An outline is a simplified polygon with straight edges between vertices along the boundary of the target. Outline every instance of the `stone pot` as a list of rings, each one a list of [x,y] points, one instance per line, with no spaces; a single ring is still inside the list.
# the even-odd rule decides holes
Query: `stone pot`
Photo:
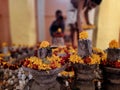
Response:
[[[104,67],[103,71],[103,75],[104,79],[103,88],[106,90],[120,90],[120,69],[116,68],[108,67]]]
[[[31,73],[33,76],[34,81],[33,82],[31,86],[30,90],[60,90],[60,86],[58,82],[56,80],[58,73],[59,73],[65,69],[66,67],[66,65],[62,66],[64,67],[53,69],[54,70],[44,71],[34,70],[29,68],[23,67],[24,70]]]
[[[92,65],[82,64],[73,64],[73,66],[75,73],[75,82],[74,80],[76,88],[79,88],[81,90],[95,90],[95,86],[93,81],[96,77],[94,72],[97,67],[97,65],[96,64]]]

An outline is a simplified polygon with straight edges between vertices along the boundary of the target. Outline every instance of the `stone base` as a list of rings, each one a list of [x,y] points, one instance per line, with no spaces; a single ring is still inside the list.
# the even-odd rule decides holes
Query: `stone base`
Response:
[[[118,84],[114,84],[106,83],[108,84],[104,84],[104,89],[102,90],[120,90],[120,84],[116,85]]]
[[[87,82],[81,83],[82,81],[76,82],[76,88],[80,90],[95,90],[95,84],[92,81],[86,81]],[[80,83],[79,83],[80,82]]]
[[[120,49],[114,49],[108,48],[107,51],[108,57],[107,55],[107,60],[112,61],[120,60]]]
[[[50,48],[40,48],[37,53],[37,56],[40,58],[46,58],[48,55],[48,57],[52,56],[52,49]]]
[[[60,84],[57,82],[56,81],[53,85],[49,85],[47,84],[43,86],[35,82],[34,81],[30,89],[31,90],[60,90]]]
[[[23,70],[31,73],[33,77],[34,82],[33,80],[30,90],[60,90],[60,86],[56,80],[58,73],[59,73],[64,70],[65,70],[65,69],[67,65],[68,64],[65,65],[60,68],[52,69],[54,70],[49,70],[49,73],[45,71],[36,70],[29,68],[27,68],[23,66]]]
[[[93,81],[95,78],[96,77],[94,71],[96,69],[96,65],[92,65],[82,64],[74,64],[73,67],[75,71],[75,82],[74,80],[75,84],[74,82],[75,88],[78,88],[78,90],[95,90],[95,85]]]
[[[105,67],[103,73],[104,81],[103,86],[104,90],[120,90],[120,69],[108,67]]]
[[[56,47],[60,46],[64,46],[65,44],[64,45],[64,41],[63,37],[54,37],[52,40],[52,46],[58,46]]]
[[[79,40],[78,43],[78,55],[82,57],[85,57],[91,55],[92,51],[92,44],[90,40]]]

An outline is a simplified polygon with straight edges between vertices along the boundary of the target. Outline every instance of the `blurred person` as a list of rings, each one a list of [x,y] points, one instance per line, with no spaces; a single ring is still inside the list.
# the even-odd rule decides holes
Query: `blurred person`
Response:
[[[50,34],[52,38],[54,37],[54,33],[57,32],[57,31],[60,27],[62,31],[62,33],[64,33],[65,23],[64,24],[64,19],[62,13],[62,11],[61,10],[57,10],[55,14],[56,18],[57,19],[53,21],[50,27]]]
[[[77,13],[76,18],[77,16],[77,22],[79,31],[82,31],[84,29],[94,28],[94,26],[90,23],[89,18],[89,11],[95,8],[99,5],[101,5],[99,4],[103,1],[101,0],[71,0],[72,6],[73,4],[74,9],[77,9]]]
[[[102,0],[70,0],[70,2],[68,4],[67,15],[66,26],[70,26],[71,27],[70,31],[71,29],[71,33],[72,45],[75,46],[75,45],[74,41],[77,42],[78,39],[79,33],[80,32],[84,30],[90,29],[95,27],[94,26],[94,25],[91,24],[89,20],[89,11],[98,6],[98,4],[99,6]],[[77,40],[73,40],[75,39],[74,38],[77,39]],[[78,37],[76,38],[75,36],[76,36]],[[76,35],[74,34],[78,34]]]
[[[67,46],[71,45],[71,39],[72,41],[71,36],[71,30],[69,29],[71,29],[70,25],[66,27],[65,28],[64,35],[65,45]]]

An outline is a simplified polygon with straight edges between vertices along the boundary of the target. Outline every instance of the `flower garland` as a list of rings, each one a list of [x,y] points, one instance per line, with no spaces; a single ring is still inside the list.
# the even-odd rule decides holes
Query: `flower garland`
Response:
[[[67,77],[73,77],[75,75],[74,71],[63,71],[59,73],[61,74],[60,75]]]
[[[42,62],[42,59],[34,56],[35,57],[31,57],[25,60],[24,65],[26,67],[38,70],[48,70],[58,68],[62,67],[61,66],[61,61],[60,63],[61,59],[61,58],[57,56],[53,55],[52,57],[48,57],[45,59],[49,61],[49,63],[46,63]]]
[[[70,54],[76,53],[77,55],[77,49],[75,49],[71,46],[66,46],[68,47],[60,47],[53,49],[52,48],[52,53],[55,55],[65,54],[63,55],[67,54],[65,55]]]
[[[0,58],[0,66],[1,66],[5,69],[10,68],[8,69],[14,70],[19,68],[19,65],[15,64],[12,64],[9,62],[4,61],[3,58]]]
[[[70,62],[74,63],[87,64],[91,64],[89,65],[96,64],[100,64],[100,59],[101,59],[99,55],[95,54],[92,54],[92,55],[85,58],[81,58],[79,55],[75,54],[74,54],[72,55],[71,55],[69,59],[70,59]]]
[[[101,60],[102,61],[106,61],[107,57],[107,53],[102,50],[98,48],[93,47],[93,53],[94,53],[100,56]]]
[[[83,65],[84,62],[81,57],[76,54],[72,54],[69,59],[71,59],[69,61],[73,63],[82,63]]]

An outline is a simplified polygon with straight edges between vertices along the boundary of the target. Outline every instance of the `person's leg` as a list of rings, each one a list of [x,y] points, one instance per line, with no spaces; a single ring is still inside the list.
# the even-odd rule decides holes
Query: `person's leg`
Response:
[[[83,21],[82,19],[83,13],[82,15],[83,11],[82,11],[84,7],[85,0],[79,0],[78,7],[77,17],[77,21],[79,32],[83,31],[82,26]]]
[[[86,25],[91,25],[90,21],[89,20],[89,10],[87,8],[84,13],[84,17],[85,19]]]
[[[84,11],[84,17],[83,15],[84,21],[84,25],[83,23],[82,27],[84,30],[91,29],[95,28],[95,26],[90,23],[89,16],[89,11],[91,10],[87,9]]]
[[[74,45],[74,41],[73,43],[74,39],[74,25],[72,24],[70,24],[70,29],[71,33],[70,37],[71,35],[72,47]]]

